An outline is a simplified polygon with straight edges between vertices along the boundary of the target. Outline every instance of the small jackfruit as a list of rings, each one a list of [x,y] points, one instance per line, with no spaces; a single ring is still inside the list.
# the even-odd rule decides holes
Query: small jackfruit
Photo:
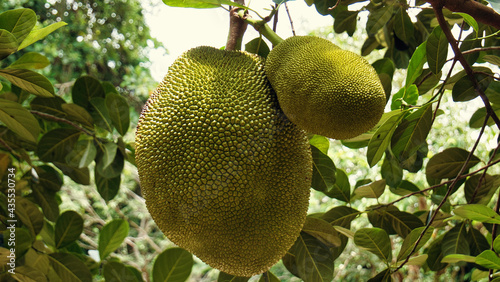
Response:
[[[172,242],[194,254],[211,266],[227,273],[239,276],[251,276],[266,271],[279,260],[294,243],[304,223],[307,211],[312,174],[312,157],[306,133],[290,122],[279,108],[277,99],[264,73],[263,58],[241,51],[225,51],[203,46],[189,50],[179,57],[169,69],[168,73],[149,99],[141,114],[136,133],[136,160],[141,186],[148,210],[158,226]]]
[[[277,94],[280,106],[291,121],[308,132],[336,139],[348,139],[368,131],[378,123],[384,111],[386,100],[384,89],[374,68],[362,57],[352,52],[341,49],[326,39],[310,36],[295,36],[287,39],[277,45],[269,54],[266,61],[265,70],[267,76]]]

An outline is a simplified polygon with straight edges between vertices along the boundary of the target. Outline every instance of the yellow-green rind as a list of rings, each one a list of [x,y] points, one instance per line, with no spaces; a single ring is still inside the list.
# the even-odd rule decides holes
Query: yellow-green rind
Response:
[[[309,36],[295,36],[287,39],[275,47],[268,55],[265,68],[266,74],[277,94],[281,108],[291,121],[308,132],[336,139],[349,139],[368,131],[378,123],[384,111],[386,100],[384,89],[374,68],[362,57],[352,52],[344,50],[325,39]]]
[[[263,58],[240,51],[224,51],[209,47],[197,47],[186,52],[173,63],[164,79],[149,99],[141,114],[136,135],[136,161],[143,193],[148,209],[157,225],[172,242],[194,254],[211,266],[227,273],[239,276],[251,276],[266,271],[279,260],[294,243],[300,232],[306,217],[312,173],[312,162],[310,148],[305,132],[290,122],[279,108],[276,96],[264,74]]]

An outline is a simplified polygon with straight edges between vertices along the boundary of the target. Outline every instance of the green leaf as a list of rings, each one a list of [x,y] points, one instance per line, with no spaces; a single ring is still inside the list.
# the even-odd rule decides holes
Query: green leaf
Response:
[[[17,41],[15,36],[13,35],[8,31],[4,29],[0,29],[0,60],[5,58],[16,51],[18,46]]]
[[[54,192],[58,192],[62,186],[63,184],[63,179],[61,174],[56,170],[52,167],[48,165],[43,165],[41,166],[35,167],[36,174],[38,175],[38,180],[39,184],[43,186],[44,188]]]
[[[401,183],[403,176],[403,170],[400,165],[398,161],[392,154],[388,153],[384,159],[384,160],[381,167],[381,174],[382,178],[386,180],[386,184],[391,188],[393,188],[397,187]]]
[[[456,177],[465,163],[469,154],[469,152],[463,149],[453,147],[455,148],[448,148],[441,152],[433,156],[429,161],[426,168],[426,176],[435,179],[452,178]],[[466,171],[477,164],[480,160],[475,156],[473,155],[470,159],[466,166]]]
[[[139,274],[138,278],[137,270],[133,267],[127,266],[120,262],[114,261],[109,261],[104,264],[103,271],[102,270],[105,281],[115,281],[138,282],[143,281]]]
[[[280,279],[275,275],[271,272],[269,271],[265,271],[261,276],[258,282],[280,282]]]
[[[406,78],[405,83],[406,87],[408,87],[414,83],[417,78],[421,75],[423,68],[423,67],[427,60],[426,59],[426,43],[424,42],[417,47],[410,60],[408,65]]]
[[[270,50],[266,43],[262,37],[257,37],[245,44],[245,51],[256,54],[264,58],[266,58],[270,51]]]
[[[61,162],[65,162],[66,157],[73,149],[81,133],[81,132],[75,129],[69,128],[56,128],[44,134],[41,138],[38,144],[37,149],[37,154],[40,160],[47,162],[52,162],[56,161]]]
[[[30,70],[24,69],[0,69],[0,76],[4,77],[13,84],[30,93],[38,96],[45,97],[53,97],[55,94],[54,89],[52,85],[48,79],[44,76],[40,74]]]
[[[95,182],[97,189],[98,192],[105,201],[107,202],[113,199],[118,193],[120,186],[121,180],[121,176],[120,174],[116,176],[111,178],[103,176],[96,169],[95,172]]]
[[[105,167],[104,166],[104,158],[98,158],[96,162],[96,171],[102,176],[108,178],[112,178],[116,177],[120,175],[123,169],[124,165],[124,157],[119,149],[117,149],[116,154],[111,164]]]
[[[68,24],[62,21],[61,21],[52,24],[46,27],[39,29],[33,29],[28,35],[20,44],[17,50],[21,50],[30,45],[44,38],[51,33],[61,27],[66,25]]]
[[[24,54],[18,59],[10,65],[9,64],[8,68],[15,69],[40,69],[44,68],[50,64],[50,62],[47,57],[35,52],[28,52]]]
[[[105,102],[108,110],[109,115],[113,125],[121,136],[125,135],[130,125],[129,111],[129,107],[126,99],[118,94],[108,93],[105,98]]]
[[[97,97],[104,98],[105,94],[104,89],[100,81],[90,76],[80,76],[75,82],[72,89],[72,99],[74,103],[84,108],[88,108],[89,103],[91,99]]]
[[[325,192],[330,191],[335,183],[336,179],[335,175],[336,173],[336,169],[334,164],[330,157],[320,151],[320,150],[313,146],[311,146],[312,155],[313,163],[313,174],[311,187],[315,190]]]
[[[127,221],[123,219],[114,219],[106,224],[102,229],[99,234],[98,249],[101,261],[108,257],[109,254],[113,252],[121,245],[124,240],[128,235],[129,231],[129,225]]]
[[[400,196],[404,196],[410,193],[420,191],[420,190],[417,185],[407,180],[402,180],[402,182],[395,188],[390,187],[391,192],[395,194]]]
[[[112,128],[112,123],[108,110],[106,106],[105,99],[101,97],[95,97],[90,100],[90,105],[91,103],[92,107],[89,111],[96,125],[108,131],[108,132],[112,132],[113,126]]]
[[[414,35],[414,29],[413,24],[410,18],[407,13],[406,9],[402,7],[400,7],[396,13],[395,15],[394,22],[394,31],[397,37],[406,43],[409,43],[412,39]]]
[[[376,255],[386,263],[390,263],[392,256],[392,252],[390,239],[388,235],[385,230],[378,228],[362,228],[357,231],[354,235],[354,243],[359,247],[372,253]]]
[[[330,281],[333,279],[334,267],[334,263],[332,255],[327,247],[314,237],[306,233],[301,232],[294,245],[292,255],[295,255],[296,268],[300,278],[306,281]]]
[[[494,193],[500,185],[500,176],[493,176],[486,174],[484,176],[480,174],[476,174],[471,176],[466,180],[464,190],[467,203],[472,204],[488,204],[492,197]]]
[[[485,250],[480,254],[476,257],[475,263],[489,269],[500,269],[500,258],[493,251],[489,250]]]
[[[458,224],[454,227],[446,232],[443,238],[441,245],[443,256],[446,256],[450,254],[462,254],[469,255],[470,251],[468,241],[466,235],[467,234],[466,229],[466,224],[467,223],[463,222]]]
[[[323,154],[328,155],[328,151],[330,143],[330,141],[325,137],[321,135],[312,135],[309,140],[310,145],[311,145],[315,147],[320,150]]]
[[[482,40],[477,38],[477,34],[471,33],[470,34],[466,36],[462,43],[460,45],[460,51],[464,52],[470,50],[477,48],[481,48],[482,47],[481,42]],[[468,54],[464,54],[464,57],[466,61],[470,66],[474,65],[477,60],[480,56],[480,52],[473,52]]]
[[[328,196],[342,201],[349,203],[351,199],[350,198],[350,185],[349,180],[347,175],[344,171],[340,169],[336,169],[336,181],[331,190],[323,192]]]
[[[479,30],[479,26],[475,19],[471,16],[465,13],[458,12],[454,14],[459,14],[469,26],[473,27],[473,28],[476,32],[476,37],[478,34]]]
[[[375,199],[379,197],[384,193],[386,185],[386,183],[385,179],[381,179],[383,180],[378,180],[366,185],[361,186],[355,189],[354,192],[356,199],[363,198],[375,198]]]
[[[401,119],[403,118],[406,111],[402,111],[399,113],[394,115],[389,118],[379,127],[370,140],[368,146],[367,154],[367,158],[368,164],[372,167],[379,162],[383,155],[383,154],[389,145],[393,134],[397,127]]]
[[[340,226],[346,228],[350,228],[350,224],[355,218],[361,214],[358,210],[345,206],[338,206],[331,209],[322,215],[321,218],[329,223],[333,226]]]
[[[426,141],[427,136],[432,126],[432,121],[433,113],[432,106],[429,104],[422,107],[405,118],[396,129],[391,139],[391,150],[398,160],[402,163],[407,160],[412,156],[417,153],[418,150]]]
[[[71,166],[78,168],[88,167],[94,160],[97,154],[97,150],[94,144],[93,139],[87,139],[85,140],[79,140],[76,144],[73,150],[69,152],[65,159],[66,163]]]
[[[494,249],[496,253],[500,252],[500,236],[497,236],[494,241],[493,246]]]
[[[36,143],[38,139],[41,129],[37,120],[32,114],[18,103],[8,100],[0,98],[0,122],[4,124],[8,128],[22,138],[34,143]]]
[[[484,205],[478,204],[470,204],[461,206],[453,210],[453,213],[459,216],[467,219],[479,221],[485,223],[500,224],[500,216],[494,211],[490,208]]]
[[[476,129],[480,128],[483,126],[486,116],[487,112],[485,107],[480,107],[482,108],[477,109],[471,117],[469,122],[469,126]],[[500,115],[500,107],[493,105],[493,107],[494,111],[497,116]],[[490,117],[489,118],[486,124],[489,126],[491,126],[495,124],[494,120]]]
[[[175,7],[196,8],[200,9],[209,8],[217,8],[222,6],[223,5],[227,5],[235,7],[246,8],[244,5],[241,5],[231,1],[227,0],[185,0],[181,1],[175,0],[163,0],[163,3],[167,5],[168,6]]]
[[[76,257],[76,256],[69,253],[53,253],[49,255],[49,260],[55,274],[60,281],[77,282],[92,282],[92,275],[86,264]]]
[[[56,222],[55,229],[55,248],[61,248],[66,246],[78,239],[83,230],[83,219],[79,214],[74,211],[69,210],[63,213],[59,216]]]
[[[55,96],[50,98],[46,98],[38,96],[37,96],[30,102],[30,106],[31,110],[37,111],[50,114],[59,117],[66,117],[66,113],[62,110],[62,106],[65,102],[61,97]]]
[[[344,10],[336,14],[334,24],[334,31],[337,33],[341,33],[345,31],[346,31],[349,36],[353,35],[356,29],[357,20],[359,11],[354,11]]]
[[[66,175],[69,177],[76,183],[84,185],[90,185],[90,174],[89,169],[88,167],[80,168],[76,168],[63,163],[57,162],[53,163]]]
[[[436,26],[432,32],[429,36],[426,42],[426,53],[428,65],[430,70],[435,74],[440,72],[447,59],[448,49],[448,42],[446,36],[442,30],[440,26]]]
[[[458,102],[463,102],[471,100],[477,97],[479,94],[474,84],[470,79],[469,76],[464,76],[455,83],[453,87],[452,92],[453,101]],[[479,88],[484,92],[488,87],[492,80],[492,76],[482,73],[474,73],[475,80],[476,80]]]
[[[382,7],[375,10],[371,12],[368,16],[368,18],[366,26],[366,30],[368,35],[373,35],[377,34],[378,31],[385,26],[387,22],[391,19],[393,12],[393,5],[381,5]]]
[[[59,204],[55,197],[56,193],[45,188],[38,184],[32,184],[32,191],[36,202],[41,208],[44,215],[47,219],[51,221],[55,221],[59,215]]]
[[[314,218],[316,217],[307,216],[302,231],[309,234],[313,236],[328,247],[338,247],[341,243],[338,232],[334,229],[332,225],[326,221],[320,218]]]
[[[429,247],[427,252],[428,256],[427,261],[427,265],[431,271],[438,271],[446,267],[447,265],[448,264],[441,263],[442,257],[443,259],[443,254],[441,248],[442,241],[444,236],[441,236],[434,240]]]
[[[93,120],[91,115],[84,108],[76,104],[70,103],[66,103],[61,105],[62,110],[67,114],[67,118],[72,121],[75,121],[89,127],[93,127]]]
[[[401,211],[395,211],[390,210],[385,213],[388,219],[396,233],[402,237],[402,238],[406,238],[411,231],[415,229],[423,226],[422,221],[416,216],[410,213]]]
[[[100,146],[100,147],[102,155],[101,163],[102,169],[106,169],[113,161],[114,160],[117,153],[118,147],[117,143],[109,142]]]
[[[500,57],[495,55],[484,55],[481,59],[487,62],[495,65],[500,66]]]
[[[468,231],[467,234],[467,239],[469,244],[470,250],[470,255],[474,255],[475,256],[479,254],[483,251],[487,249],[490,249],[490,245],[488,241],[482,233],[478,230],[472,226],[470,226]]]
[[[35,25],[37,20],[35,12],[33,10],[25,8],[10,10],[0,14],[0,28],[4,29],[8,31],[14,35],[17,40],[18,44],[22,42],[28,35]]]
[[[217,281],[218,282],[245,282],[249,280],[249,278],[248,277],[244,277],[236,276],[220,271],[219,274]]]
[[[392,281],[391,274],[391,269],[387,268],[386,269],[378,273],[378,274],[371,278],[366,281],[368,282],[390,282]]]
[[[31,238],[35,238],[41,231],[43,227],[44,223],[44,217],[38,206],[36,204],[24,197],[16,196],[15,198],[16,208],[14,212],[17,218],[30,232]]]
[[[174,282],[181,281],[186,281],[189,277],[194,263],[192,254],[185,250],[180,248],[169,248],[157,256],[154,263],[152,273],[153,281],[170,281]]]
[[[397,261],[400,261],[404,259],[408,256],[415,246],[419,237],[420,237],[422,233],[426,227],[422,226],[414,229],[405,237],[397,258]],[[418,253],[419,249],[423,247],[427,241],[431,238],[434,228],[430,226],[425,232],[418,244],[415,250],[414,254]]]
[[[440,261],[443,263],[453,263],[464,262],[475,263],[476,259],[476,257],[474,256],[465,255],[461,254],[451,254],[446,256]]]

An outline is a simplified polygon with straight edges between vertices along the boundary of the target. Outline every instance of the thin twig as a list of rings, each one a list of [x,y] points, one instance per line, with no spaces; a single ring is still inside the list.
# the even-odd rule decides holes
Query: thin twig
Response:
[[[37,115],[43,118],[58,122],[64,123],[69,125],[80,131],[81,131],[87,135],[94,137],[96,137],[94,133],[71,121],[66,119],[62,118],[49,114],[33,110],[31,110],[30,113]]]
[[[296,35],[294,27],[293,21],[291,17],[287,3],[285,1],[285,6],[286,10],[289,20],[293,36],[295,36]]]

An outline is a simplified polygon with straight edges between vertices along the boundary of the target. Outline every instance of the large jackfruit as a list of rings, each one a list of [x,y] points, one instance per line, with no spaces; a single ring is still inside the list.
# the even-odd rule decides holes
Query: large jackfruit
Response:
[[[312,173],[312,157],[305,132],[290,122],[279,108],[276,96],[264,74],[263,58],[240,51],[224,51],[209,47],[197,47],[186,52],[173,63],[164,79],[149,99],[141,114],[136,135],[136,161],[143,193],[148,209],[157,225],[171,241],[194,254],[211,266],[227,273],[240,276],[251,276],[266,271],[282,257],[298,237],[306,217]]]
[[[384,89],[374,68],[362,57],[352,52],[341,49],[326,39],[309,36],[295,36],[287,39],[276,46],[268,55],[265,67],[266,74],[277,94],[280,105],[287,116],[291,121],[310,133],[318,134],[337,139],[346,139],[354,137],[369,130],[377,124],[383,114],[386,101]]]

